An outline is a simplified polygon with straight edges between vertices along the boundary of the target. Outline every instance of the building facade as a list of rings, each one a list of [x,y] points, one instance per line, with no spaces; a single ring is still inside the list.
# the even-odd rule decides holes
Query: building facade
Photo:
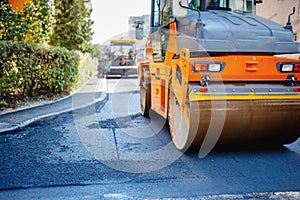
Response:
[[[143,15],[141,16],[131,16],[128,21],[129,39],[136,39],[136,31],[137,23],[141,23],[141,24],[143,31],[143,36],[146,38],[150,31],[150,15]]]

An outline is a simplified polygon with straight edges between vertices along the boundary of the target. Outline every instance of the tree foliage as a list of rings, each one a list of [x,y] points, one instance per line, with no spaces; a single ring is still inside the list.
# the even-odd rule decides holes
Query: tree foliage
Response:
[[[92,26],[93,22],[92,22],[90,17],[92,10],[88,8],[88,0],[55,0],[54,5],[55,3],[55,19],[56,21],[54,27],[54,32],[51,38],[51,44],[57,46],[61,46],[71,50],[78,50],[82,52],[90,52],[92,48],[91,42],[92,38]]]
[[[92,57],[97,58],[99,61],[102,60],[102,49],[100,45],[98,44],[94,44],[92,48],[91,53]]]
[[[0,41],[0,64],[1,68],[0,73],[0,100],[3,99],[8,102],[14,99],[22,99],[26,97],[45,95],[52,95],[64,92],[68,92],[72,89],[72,85],[76,80],[76,75],[78,74],[79,56],[76,52],[67,50],[66,48],[45,46],[34,43],[20,42]]]
[[[51,24],[52,16],[51,10],[48,3],[48,0],[35,0],[27,1],[24,7],[24,11],[18,10],[12,10],[11,5],[7,0],[1,0],[0,5],[0,23],[0,40],[15,41],[24,41],[38,43],[46,43],[50,40],[50,36],[52,32],[52,28]]]
[[[95,48],[91,43],[92,37],[92,22],[90,18],[91,10],[87,6],[87,0],[55,0],[55,14],[52,10],[49,4],[49,0],[31,0],[26,3],[23,10],[13,10],[8,0],[0,0],[0,107],[9,105],[10,101],[43,95],[50,95],[69,92],[78,81],[80,72],[79,72],[82,61],[81,55],[88,55],[86,54],[81,54],[77,51],[86,52],[92,52],[95,58],[99,56],[99,48]],[[81,69],[86,71],[87,68],[85,64]],[[47,45],[52,44],[54,47]]]

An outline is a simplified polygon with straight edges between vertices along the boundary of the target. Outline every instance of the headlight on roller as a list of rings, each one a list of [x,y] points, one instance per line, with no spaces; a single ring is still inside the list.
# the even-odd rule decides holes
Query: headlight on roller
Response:
[[[286,73],[294,72],[296,73],[300,73],[300,62],[280,62],[282,63],[277,63],[277,68],[279,72]]]
[[[220,72],[221,70],[221,64],[217,63],[212,63],[214,64],[209,64],[208,67],[208,71],[213,72]]]
[[[197,61],[192,64],[192,71],[195,72],[221,72],[224,68],[226,64],[223,62],[219,62],[203,61]]]
[[[282,64],[281,69],[282,72],[292,72],[293,70],[293,64]]]

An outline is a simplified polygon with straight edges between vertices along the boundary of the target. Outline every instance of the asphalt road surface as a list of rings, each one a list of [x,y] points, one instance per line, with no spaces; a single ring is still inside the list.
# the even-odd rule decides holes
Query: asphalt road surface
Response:
[[[8,134],[0,135],[0,199],[162,199],[166,198],[171,199],[300,199],[300,140],[279,149],[245,149],[215,150],[205,157],[200,159],[197,152],[190,152],[183,154],[177,151],[173,145],[164,119],[151,112],[151,119],[144,119],[140,113],[138,85],[136,79],[109,79],[107,83],[108,91],[107,97],[104,101],[89,107],[60,115],[53,118],[38,122],[30,126]]]

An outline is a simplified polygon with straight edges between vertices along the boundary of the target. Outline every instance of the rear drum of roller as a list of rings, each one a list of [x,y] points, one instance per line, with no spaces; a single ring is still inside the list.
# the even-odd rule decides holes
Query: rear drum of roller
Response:
[[[184,120],[184,113],[180,108],[175,98],[174,94],[170,93],[169,98],[169,111],[168,118],[170,131],[174,144],[179,150],[184,151],[190,147],[199,148],[202,144],[208,132],[217,145],[225,145],[238,144],[236,145],[251,144],[279,145],[293,142],[299,138],[300,134],[300,100],[247,100],[207,101],[193,101],[189,102],[187,115],[189,120]]]

